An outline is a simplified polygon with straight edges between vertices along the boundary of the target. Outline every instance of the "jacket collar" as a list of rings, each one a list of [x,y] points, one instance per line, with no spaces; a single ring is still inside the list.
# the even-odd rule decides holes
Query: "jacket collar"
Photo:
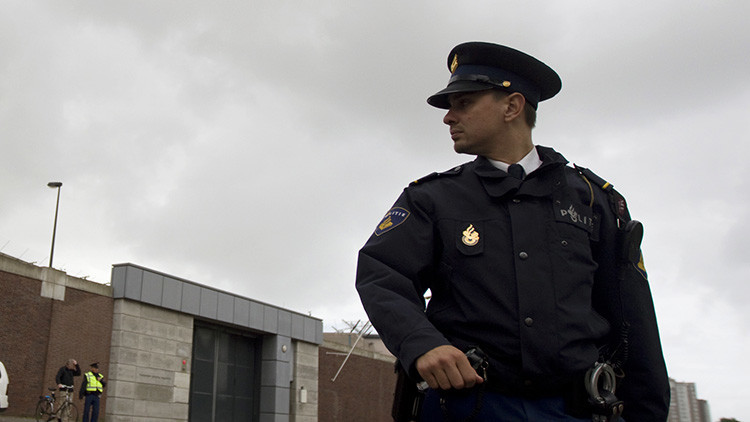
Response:
[[[564,166],[569,162],[564,157],[553,149],[548,147],[536,146],[537,151],[542,161],[542,165],[535,171],[530,174],[522,181],[510,176],[505,172],[494,167],[487,158],[479,156],[473,161],[474,171],[488,194],[492,197],[500,197],[510,194],[536,196],[540,197],[549,195],[562,184],[564,176],[562,172],[550,171]]]

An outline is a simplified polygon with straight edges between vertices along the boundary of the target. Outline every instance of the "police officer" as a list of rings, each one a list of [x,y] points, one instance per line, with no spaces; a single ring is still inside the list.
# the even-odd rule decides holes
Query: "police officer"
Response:
[[[650,293],[639,252],[640,238],[634,244],[623,232],[630,218],[623,198],[591,171],[567,166],[567,160],[552,148],[534,145],[531,134],[539,103],[559,93],[562,81],[554,70],[527,54],[505,46],[472,41],[456,46],[448,55],[449,81],[447,87],[426,100],[432,106],[448,110],[442,122],[448,125],[455,152],[477,156],[475,160],[441,173],[434,173],[408,185],[359,253],[356,285],[367,314],[384,341],[413,379],[429,384],[420,420],[529,421],[592,421],[592,415],[612,411],[609,420],[625,419],[629,422],[666,421],[669,404],[669,387]],[[606,362],[619,379],[604,386],[597,380],[592,392],[586,390],[586,376],[597,362]],[[476,346],[486,355],[487,367],[476,371],[463,353]],[[599,403],[598,387],[615,394]],[[431,298],[426,306],[424,296],[429,288]]]
[[[97,422],[100,408],[100,397],[103,392],[103,388],[107,385],[103,375],[99,373],[99,362],[90,363],[90,371],[85,373],[79,395],[81,399],[85,397],[83,422]]]

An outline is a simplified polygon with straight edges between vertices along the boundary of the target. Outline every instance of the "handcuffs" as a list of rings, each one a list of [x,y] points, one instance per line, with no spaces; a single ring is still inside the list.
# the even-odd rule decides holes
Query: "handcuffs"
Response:
[[[606,362],[596,362],[593,367],[588,370],[586,374],[585,381],[586,390],[589,397],[588,401],[592,408],[592,422],[617,422],[624,409],[624,402],[615,396],[616,382],[616,375],[612,366]]]

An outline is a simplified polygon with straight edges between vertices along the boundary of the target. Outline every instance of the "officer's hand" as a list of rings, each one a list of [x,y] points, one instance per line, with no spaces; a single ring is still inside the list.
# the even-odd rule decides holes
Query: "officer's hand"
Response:
[[[448,345],[443,345],[433,349],[418,358],[416,362],[416,368],[419,373],[432,389],[457,389],[470,388],[477,384],[482,383],[483,380],[471,366],[465,354],[455,347]]]
[[[62,384],[58,384],[57,388],[58,390],[63,388],[63,385]]]

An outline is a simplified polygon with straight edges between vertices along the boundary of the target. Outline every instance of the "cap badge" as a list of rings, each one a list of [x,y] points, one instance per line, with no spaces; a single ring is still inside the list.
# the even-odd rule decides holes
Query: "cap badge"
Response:
[[[462,242],[468,246],[475,246],[479,241],[479,233],[475,229],[471,223],[463,232]]]
[[[451,73],[454,73],[456,69],[458,66],[458,56],[459,55],[455,54],[452,61],[450,68]]]
[[[506,80],[502,82],[502,86],[507,88],[508,87],[511,85],[511,82]]]

